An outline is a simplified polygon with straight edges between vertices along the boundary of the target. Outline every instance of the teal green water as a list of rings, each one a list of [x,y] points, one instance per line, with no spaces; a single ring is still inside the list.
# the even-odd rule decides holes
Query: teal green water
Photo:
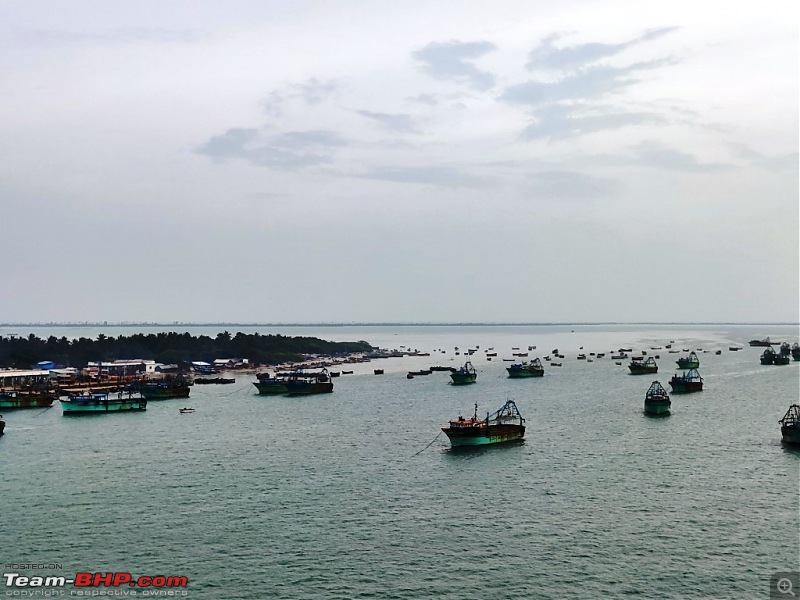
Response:
[[[190,398],[148,402],[147,412],[64,418],[59,409],[5,412],[7,434],[0,439],[3,512],[0,557],[3,563],[62,563],[64,574],[79,571],[127,571],[137,575],[186,575],[189,597],[218,599],[393,598],[503,599],[508,598],[767,598],[770,573],[799,568],[798,511],[800,452],[781,446],[778,421],[800,394],[800,364],[760,366],[758,347],[730,353],[727,346],[760,336],[797,341],[798,327],[625,327],[587,328],[375,328],[345,328],[327,339],[365,339],[381,346],[447,350],[428,357],[394,359],[353,366],[355,374],[336,378],[334,393],[308,397],[258,396],[252,375],[239,375],[232,386],[193,386]],[[635,378],[607,357],[590,362],[576,360],[577,352],[608,352],[624,346],[645,349],[675,339],[674,347],[711,350],[699,355],[706,388],[702,393],[672,396],[672,415],[655,419],[643,415],[644,395],[653,379],[666,386],[678,355],[660,349],[659,374]],[[456,415],[495,410],[512,398],[528,421],[525,442],[452,452],[439,428]],[[502,357],[527,344],[538,344],[530,357],[543,356],[557,346],[566,357],[540,379],[508,379]],[[460,364],[453,347],[482,346],[471,360],[479,371],[476,385],[450,386],[447,371],[407,380],[405,372],[433,364]],[[489,363],[481,353],[491,345],[500,354]],[[178,414],[181,406],[194,406],[194,414]],[[378,365],[386,375],[371,374]]]

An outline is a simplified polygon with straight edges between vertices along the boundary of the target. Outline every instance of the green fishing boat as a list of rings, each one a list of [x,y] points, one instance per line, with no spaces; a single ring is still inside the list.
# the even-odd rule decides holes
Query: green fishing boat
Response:
[[[703,391],[703,380],[696,368],[683,373],[682,375],[674,375],[670,381],[670,385],[673,393],[689,393]]]
[[[657,373],[658,367],[653,357],[649,357],[646,361],[641,357],[633,357],[629,366],[630,374],[634,375],[649,374]]]
[[[456,371],[451,372],[452,385],[462,385],[475,383],[477,378],[477,372],[470,361],[466,361],[464,365]]]
[[[658,381],[654,381],[647,391],[644,404],[644,413],[650,415],[670,415],[671,401],[669,396],[664,388]]]
[[[676,362],[679,369],[696,369],[700,367],[698,355],[693,351],[686,357],[679,358]]]
[[[541,377],[544,375],[544,369],[539,358],[535,358],[532,362],[524,361],[520,363],[516,363],[507,368],[508,376],[510,378],[518,378]]]
[[[290,373],[284,372],[279,372],[274,375],[267,373],[262,373],[257,375],[258,381],[253,383],[260,395],[265,395],[284,394],[288,392],[286,382],[290,375]]]

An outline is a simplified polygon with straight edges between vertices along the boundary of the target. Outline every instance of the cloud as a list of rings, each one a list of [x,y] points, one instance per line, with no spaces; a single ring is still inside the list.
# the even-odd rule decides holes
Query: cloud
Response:
[[[576,109],[571,106],[556,104],[536,110],[533,114],[534,120],[521,132],[521,138],[529,140],[547,138],[564,138],[572,136],[582,135],[605,130],[614,130],[629,126],[645,124],[658,124],[666,122],[664,118],[652,113],[639,112],[609,111],[605,109],[586,115],[576,115]]]
[[[389,130],[399,132],[411,132],[415,131],[414,123],[412,117],[406,114],[396,114],[382,113],[363,110],[358,110],[358,114],[368,119],[378,123],[383,127]]]
[[[669,148],[657,142],[651,141],[645,141],[634,147],[634,163],[645,167],[696,173],[704,172],[708,173],[728,171],[734,169],[734,165],[722,163],[701,163],[694,155]]]
[[[526,68],[530,70],[537,68],[552,69],[573,69],[619,53],[628,48],[657,38],[677,30],[677,27],[665,27],[647,31],[643,35],[628,41],[617,44],[589,43],[559,48],[554,45],[555,41],[561,38],[566,34],[558,33],[552,34],[544,39],[541,44],[530,52]]]
[[[730,147],[737,156],[748,161],[753,165],[760,168],[771,171],[789,170],[792,169],[796,171],[798,168],[798,162],[800,159],[800,155],[796,152],[768,156],[758,152],[747,146],[742,144],[730,144]]]
[[[533,186],[533,192],[538,196],[562,200],[591,199],[612,196],[619,193],[621,189],[620,183],[612,179],[591,176],[573,171],[554,170],[534,173],[526,176]]]
[[[219,163],[232,159],[243,160],[257,166],[291,170],[331,162],[331,150],[336,147],[347,145],[337,134],[326,131],[289,132],[263,138],[258,129],[232,128],[222,135],[214,136],[195,150],[196,153],[206,156]]]
[[[409,183],[448,187],[482,187],[488,184],[486,180],[450,167],[387,167],[375,167],[360,176],[367,179],[372,179],[402,183]]]
[[[470,61],[496,49],[495,45],[489,42],[468,42],[452,41],[443,43],[431,43],[412,54],[415,59],[423,63],[423,70],[436,79],[464,83],[480,90],[486,90],[494,86],[495,78],[491,73],[480,70]]]
[[[674,62],[667,59],[635,64],[625,67],[598,66],[585,69],[552,82],[531,81],[507,87],[501,95],[499,100],[514,104],[536,106],[548,103],[579,100],[596,99],[622,90],[638,81],[629,76],[637,71],[656,68]]]
[[[295,91],[294,96],[303,98],[308,104],[313,105],[321,103],[325,100],[337,90],[338,86],[336,80],[320,81],[315,78],[311,78],[304,82],[299,84],[293,84],[289,87]]]

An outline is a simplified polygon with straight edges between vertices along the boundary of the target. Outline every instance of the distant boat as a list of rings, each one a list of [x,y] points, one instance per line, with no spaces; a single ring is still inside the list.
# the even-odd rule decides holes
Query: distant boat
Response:
[[[691,352],[688,357],[679,358],[676,362],[680,369],[697,369],[700,365],[699,360],[695,352]]]
[[[654,381],[651,385],[646,394],[644,405],[644,413],[652,415],[669,415],[671,407],[671,401],[666,391],[658,381]]]
[[[768,336],[762,340],[755,339],[748,342],[751,347],[768,347],[772,345],[777,345],[779,342],[771,342],[770,338]]]
[[[789,444],[800,444],[800,405],[794,404],[789,407],[787,412],[779,422],[781,426],[782,441]]]
[[[191,413],[195,412],[195,409],[190,407],[184,407],[179,409],[179,413],[184,414]]]
[[[384,373],[384,369],[374,369],[374,374],[377,375],[383,375]]]
[[[499,410],[483,419],[477,418],[477,402],[475,406],[475,411],[473,416],[467,419],[460,416],[455,420],[450,421],[447,427],[443,427],[442,431],[448,436],[453,447],[486,445],[514,441],[524,438],[525,428],[525,420],[521,415],[514,401],[508,400]]]
[[[670,385],[673,393],[689,393],[703,391],[703,380],[699,373],[696,369],[692,369],[685,372],[681,375],[674,375],[670,381]]]
[[[732,346],[730,346],[729,349],[729,351],[737,351],[742,350],[742,347]]]
[[[477,378],[477,372],[470,362],[468,360],[462,367],[450,373],[453,385],[462,385],[475,383]]]
[[[541,377],[544,375],[544,369],[539,358],[535,358],[532,362],[525,361],[513,364],[510,367],[506,368],[509,378],[518,378]]]
[[[628,366],[631,375],[650,374],[657,373],[658,367],[653,357],[649,357],[645,362],[641,357],[633,357],[633,358]]]
[[[415,371],[411,371],[408,373],[414,376],[424,376],[429,375],[433,372],[429,369],[422,369],[424,370]]]
[[[0,415],[0,436],[3,435],[5,426],[5,422],[2,417],[2,415]]]

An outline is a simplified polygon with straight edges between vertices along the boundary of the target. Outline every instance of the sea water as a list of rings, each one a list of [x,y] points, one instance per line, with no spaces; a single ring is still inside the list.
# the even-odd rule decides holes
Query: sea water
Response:
[[[760,366],[761,348],[746,347],[751,338],[798,341],[797,326],[553,326],[239,328],[231,331],[312,335],[336,341],[364,339],[379,347],[414,349],[431,354],[344,366],[355,373],[336,378],[334,393],[300,398],[256,395],[254,374],[236,374],[236,384],[193,386],[190,398],[149,402],[147,412],[63,418],[60,407],[5,412],[6,434],[0,438],[2,518],[0,556],[3,566],[52,565],[50,570],[14,570],[24,575],[124,572],[137,576],[187,576],[186,597],[202,599],[321,598],[473,599],[542,598],[768,598],[771,573],[798,569],[798,488],[800,452],[781,445],[778,421],[800,394],[800,361],[784,366]],[[511,398],[528,421],[524,442],[453,452],[440,428],[452,417],[495,411]],[[698,352],[704,392],[672,396],[672,416],[656,418],[643,415],[644,395],[653,379],[667,385],[680,355],[663,348],[672,340],[674,349]],[[528,359],[558,351],[566,356],[541,379],[507,379],[504,359],[535,345]],[[479,376],[476,385],[450,386],[447,371],[406,379],[405,372],[433,365],[461,366],[469,347]],[[622,346],[660,356],[658,374],[633,376],[609,357]],[[74,334],[91,337],[134,333],[85,328]],[[22,331],[40,336],[70,334],[51,328]],[[174,329],[216,335],[221,327]],[[143,588],[99,588],[142,595]],[[182,406],[193,406],[196,413],[179,414]],[[487,361],[488,348],[499,355]],[[593,362],[575,358],[585,352]]]

